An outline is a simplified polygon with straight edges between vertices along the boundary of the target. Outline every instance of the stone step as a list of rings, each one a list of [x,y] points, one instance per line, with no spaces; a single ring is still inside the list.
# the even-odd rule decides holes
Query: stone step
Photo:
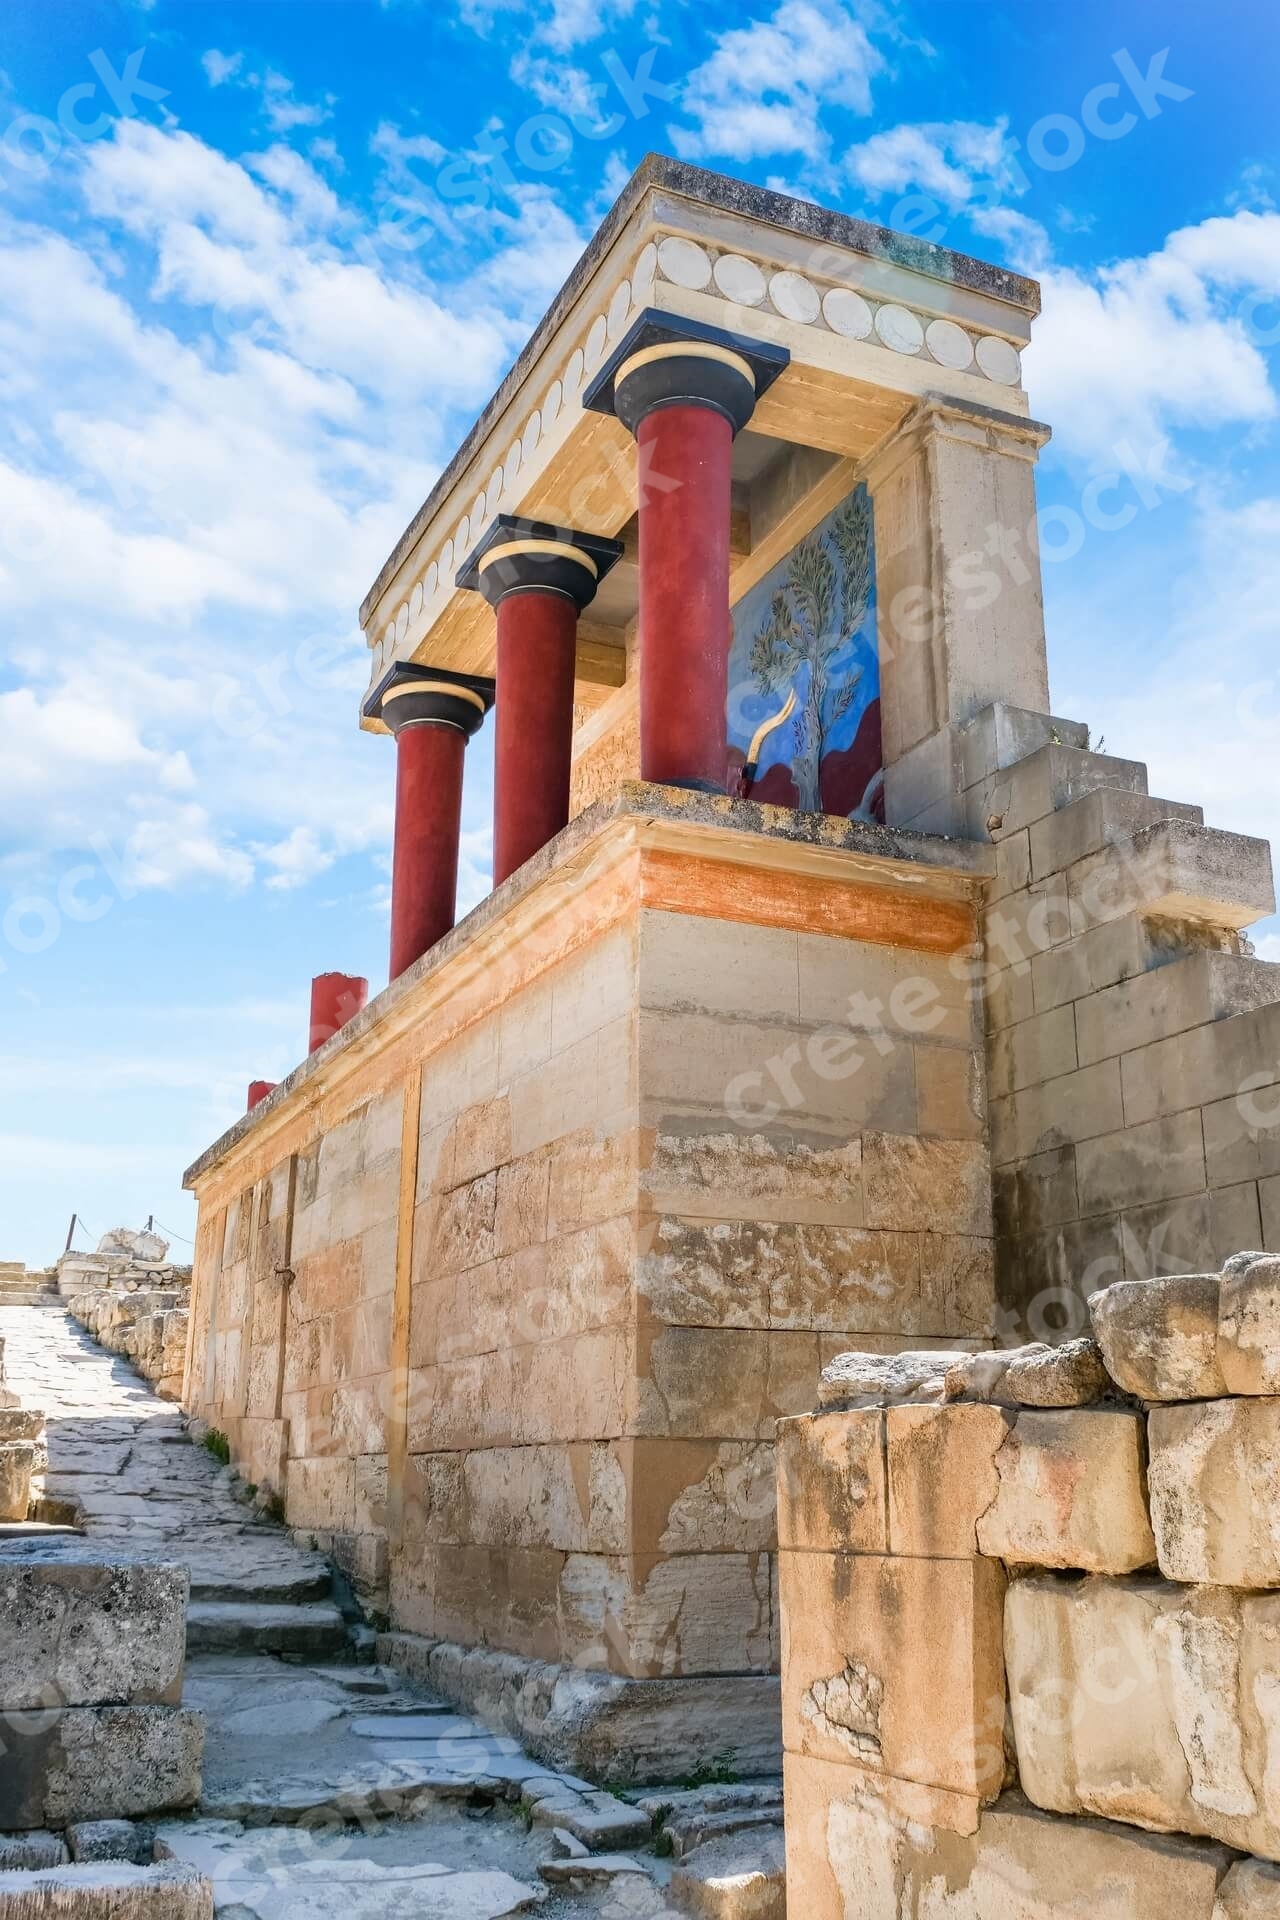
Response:
[[[296,1556],[273,1564],[264,1563],[256,1566],[236,1565],[233,1558],[225,1568],[192,1564],[191,1569],[190,1597],[192,1601],[238,1605],[291,1607],[315,1601],[329,1601],[332,1590],[332,1573],[326,1561],[299,1560]]]
[[[173,1861],[147,1867],[110,1861],[74,1864],[33,1871],[0,1872],[0,1920],[212,1920],[214,1903],[212,1883],[194,1867]]]
[[[775,1825],[709,1841],[689,1854],[675,1867],[668,1893],[675,1909],[703,1920],[787,1920],[785,1846],[782,1826]]]
[[[187,1615],[187,1653],[229,1653],[270,1652],[292,1660],[332,1660],[348,1648],[347,1627],[340,1610],[330,1602],[316,1601],[291,1606],[256,1602],[196,1601],[189,1605]]]
[[[1145,795],[1147,791],[1147,769],[1143,763],[1051,742],[1017,763],[987,776],[966,793],[967,828],[974,838],[999,840],[1063,810],[1096,789],[1107,788]]]
[[[964,787],[974,786],[986,777],[1025,760],[1046,745],[1055,744],[1086,751],[1090,745],[1088,725],[996,701],[962,729],[960,739]]]
[[[1085,856],[1133,835],[1138,829],[1169,819],[1187,820],[1202,826],[1203,809],[1113,787],[1099,787],[1031,826],[1029,833],[1032,881],[1061,872]]]
[[[1168,820],[1141,828],[1128,837],[1075,861],[1053,886],[1066,889],[1076,932],[1132,914],[1203,923],[1219,929],[1240,930],[1276,911],[1269,844],[1265,840],[1202,826],[1190,821]]]
[[[1096,993],[1076,1006],[1077,1061],[1081,1067],[1200,1026],[1264,1007],[1280,1000],[1280,964],[1222,952],[1199,951]]]

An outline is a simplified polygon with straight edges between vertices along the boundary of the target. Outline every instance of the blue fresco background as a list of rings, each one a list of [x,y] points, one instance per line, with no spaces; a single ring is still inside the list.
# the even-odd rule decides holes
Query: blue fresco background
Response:
[[[742,766],[756,728],[783,708],[790,688],[794,687],[798,704],[791,717],[764,740],[751,796],[768,803],[870,819],[882,818],[882,760],[872,512],[867,489],[861,484],[734,607],[727,710],[731,770]],[[817,544],[829,560],[837,590],[831,616],[820,638],[827,680],[819,706],[821,734],[816,810],[802,770],[807,706],[811,698],[814,667],[797,646],[782,649],[782,670],[768,684],[753,660],[759,636],[769,623],[776,596],[781,595],[802,624],[806,619],[805,599],[796,586],[795,559],[802,546]],[[835,529],[839,518],[851,508],[865,521],[868,563],[862,616],[850,631],[842,632],[838,609],[845,576]],[[810,620],[802,638],[815,640]]]

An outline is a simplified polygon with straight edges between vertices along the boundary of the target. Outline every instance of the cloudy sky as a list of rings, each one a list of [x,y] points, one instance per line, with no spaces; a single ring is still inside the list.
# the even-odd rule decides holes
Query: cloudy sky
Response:
[[[0,1256],[43,1261],[60,1249],[73,1208],[94,1233],[153,1214],[179,1237],[193,1232],[180,1170],[240,1111],[248,1078],[281,1076],[301,1057],[309,976],[334,967],[385,980],[392,750],[354,725],[366,658],[354,611],[383,559],[635,163],[655,147],[899,226],[1039,275],[1046,309],[1025,367],[1034,411],[1056,429],[1042,468],[1049,640],[1056,712],[1089,721],[1109,750],[1148,760],[1153,792],[1202,802],[1212,823],[1280,837],[1280,430],[1280,161],[1275,134],[1276,29],[1272,1],[1080,0],[1068,7],[929,0],[328,0],[7,0],[0,26],[0,1082]],[[463,906],[487,890],[489,776],[484,738],[470,753]]]

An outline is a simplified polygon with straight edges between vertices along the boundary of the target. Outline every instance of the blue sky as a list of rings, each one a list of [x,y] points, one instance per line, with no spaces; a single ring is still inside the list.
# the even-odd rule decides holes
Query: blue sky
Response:
[[[1280,831],[1280,428],[1280,175],[1274,128],[1277,26],[1266,1],[1040,5],[780,0],[695,7],[653,0],[9,0],[0,23],[0,1011],[0,1257],[50,1258],[75,1208],[96,1232],[154,1214],[180,1236],[193,1231],[180,1171],[241,1109],[246,1081],[285,1073],[304,1047],[309,976],[333,967],[385,979],[392,750],[354,725],[367,660],[354,613],[381,562],[635,163],[654,147],[916,231],[1039,275],[1046,308],[1025,367],[1034,412],[1056,427],[1040,483],[1063,554],[1044,568],[1055,708],[1151,766],[1152,792],[1203,802],[1211,822],[1263,834]],[[485,740],[470,749],[463,906],[487,888],[489,771]]]

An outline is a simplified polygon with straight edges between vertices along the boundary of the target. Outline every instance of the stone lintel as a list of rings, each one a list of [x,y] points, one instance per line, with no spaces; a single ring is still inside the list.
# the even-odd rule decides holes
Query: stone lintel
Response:
[[[993,847],[632,781],[576,817],[562,833],[486,899],[206,1150],[184,1174],[184,1187],[199,1190],[225,1162],[262,1159],[264,1169],[290,1148],[279,1141],[348,1077],[362,1070],[407,1033],[428,1024],[436,1045],[523,984],[624,914],[643,906],[866,938],[915,950],[957,953],[971,941],[973,908],[996,863]],[[758,877],[750,891],[740,884],[745,871]]]

